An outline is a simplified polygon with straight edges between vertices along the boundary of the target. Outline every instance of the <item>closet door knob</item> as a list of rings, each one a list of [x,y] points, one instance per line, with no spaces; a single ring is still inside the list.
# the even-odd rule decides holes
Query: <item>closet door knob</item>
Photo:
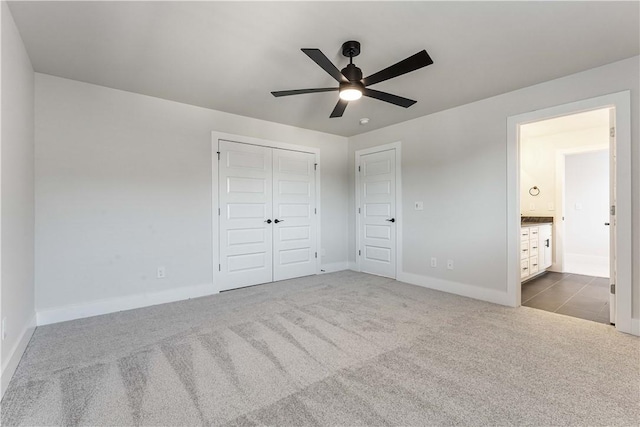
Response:
[[[284,222],[284,220],[275,219],[274,222],[275,223],[277,224],[281,222]]]
[[[271,224],[272,222],[272,220],[270,219],[268,219],[263,222],[266,222],[267,224]]]
[[[386,219],[386,221],[393,222],[391,223],[395,222],[395,218],[390,218],[392,219]]]

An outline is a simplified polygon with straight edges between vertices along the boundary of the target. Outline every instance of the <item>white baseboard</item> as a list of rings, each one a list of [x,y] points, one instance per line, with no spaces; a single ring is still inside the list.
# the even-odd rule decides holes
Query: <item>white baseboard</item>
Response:
[[[29,321],[25,326],[20,338],[10,353],[5,363],[2,364],[0,375],[0,399],[3,397],[5,392],[25,350],[36,328],[36,314],[34,313]]]
[[[413,274],[412,273],[400,272],[397,277],[397,280],[411,284],[475,299],[498,304],[508,306],[512,306],[507,292],[503,292],[451,281],[444,280],[431,277]]]
[[[206,296],[219,293],[218,289],[212,283],[207,284],[178,288],[151,293],[140,294],[122,297],[99,300],[86,303],[54,308],[45,309],[37,311],[37,325],[39,326],[66,321],[111,313],[121,311],[145,307],[161,304]]]
[[[351,270],[355,271],[359,271],[357,265],[358,264],[354,261],[349,261],[348,264],[348,269]]]
[[[346,262],[336,262],[334,263],[322,264],[321,269],[325,271],[322,273],[328,273],[346,270],[348,269],[348,263]]]
[[[564,253],[563,271],[569,273],[600,277],[609,277],[610,273],[609,258],[607,257],[586,255],[571,253]]]
[[[640,319],[631,318],[631,334],[636,336],[640,336]]]

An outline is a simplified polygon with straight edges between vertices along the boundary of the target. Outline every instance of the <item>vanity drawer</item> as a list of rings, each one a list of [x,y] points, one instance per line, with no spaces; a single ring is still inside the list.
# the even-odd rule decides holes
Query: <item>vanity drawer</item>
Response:
[[[529,260],[529,273],[530,275],[538,273],[539,269],[538,261],[538,257],[536,256],[532,256]]]
[[[525,259],[527,260],[521,260],[521,278],[524,278],[530,275],[529,270],[529,259]]]
[[[529,258],[529,242],[527,241],[521,243],[521,260],[524,260]]]
[[[537,240],[538,238],[539,232],[539,228],[537,227],[529,227],[529,240]]]
[[[529,236],[530,232],[529,227],[522,227],[521,230],[521,240],[522,242],[527,241],[529,240]]]
[[[531,239],[529,242],[529,256],[533,257],[534,256],[538,256],[538,250],[539,243],[538,239]]]

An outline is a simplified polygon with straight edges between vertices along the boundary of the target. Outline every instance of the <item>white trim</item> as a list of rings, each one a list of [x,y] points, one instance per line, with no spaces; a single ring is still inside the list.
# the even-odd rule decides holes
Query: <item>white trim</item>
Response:
[[[346,262],[338,262],[323,264],[321,265],[322,273],[329,273],[341,271],[346,270],[350,269],[349,268],[348,262],[344,261]]]
[[[317,166],[315,179],[316,205],[317,213],[315,216],[316,242],[316,251],[318,255],[316,259],[316,275],[321,273],[321,211],[321,164],[320,159],[321,149],[317,148],[239,135],[213,131],[212,130],[211,135],[212,182],[212,231],[213,281],[218,292],[222,289],[219,283],[219,271],[215,267],[220,264],[218,237],[219,228],[217,211],[219,207],[218,182],[218,161],[219,141],[222,140],[266,147],[276,148],[307,153],[314,154]]]
[[[358,266],[356,262],[357,261],[348,261],[348,269],[354,271],[359,271]]]
[[[616,249],[617,275],[616,294],[617,308],[616,329],[622,332],[632,333],[632,250],[631,171],[631,125],[630,90],[574,102],[513,116],[507,118],[507,275],[508,305],[516,307],[521,303],[520,275],[518,259],[520,216],[520,192],[519,127],[524,124],[550,118],[608,107],[615,107],[616,121],[616,148],[617,166],[616,170],[617,188],[617,234]]]
[[[508,293],[504,292],[452,281],[444,280],[432,277],[403,272],[398,273],[398,281],[431,289],[458,295],[501,305],[510,305],[510,301]]]
[[[82,304],[61,307],[41,310],[37,310],[37,325],[39,326],[66,321],[89,317],[150,306],[201,297],[216,294],[219,292],[210,282],[206,284],[176,288],[157,292],[132,295],[123,297],[104,299]]]
[[[396,265],[395,278],[399,277],[403,269],[402,258],[403,238],[403,230],[402,226],[403,222],[402,203],[402,175],[401,171],[402,159],[401,141],[395,142],[355,151],[355,219],[356,241],[356,252],[360,249],[360,216],[357,209],[360,205],[360,195],[359,191],[360,185],[360,181],[358,168],[360,167],[360,157],[364,155],[395,149],[395,183],[396,205],[395,209],[396,213]],[[360,260],[360,256],[356,253],[356,261],[352,264],[350,261],[350,269],[357,271],[361,271]]]
[[[12,378],[34,332],[36,327],[36,315],[34,312],[33,314],[23,330],[19,340],[9,354],[9,356],[1,368],[0,379],[0,400],[4,395],[4,394],[7,389],[11,379]]]

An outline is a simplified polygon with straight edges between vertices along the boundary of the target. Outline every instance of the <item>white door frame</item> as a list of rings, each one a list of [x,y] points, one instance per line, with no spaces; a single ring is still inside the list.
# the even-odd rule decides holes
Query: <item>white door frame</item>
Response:
[[[360,165],[360,156],[394,149],[396,153],[395,160],[395,168],[396,219],[396,269],[394,279],[398,277],[402,271],[402,226],[403,222],[402,205],[401,160],[402,155],[401,150],[401,141],[395,142],[355,151],[355,200],[356,204],[355,208],[356,246],[356,270],[361,271],[361,258],[358,254],[361,240],[360,231],[360,216],[358,209],[360,206],[360,178],[358,169]]]
[[[317,253],[315,274],[320,274],[321,264],[320,250],[321,246],[321,178],[320,149],[316,148],[245,136],[214,131],[212,131],[211,148],[212,176],[211,174],[212,184],[212,251],[213,263],[212,267],[214,287],[216,288],[217,292],[221,291],[218,266],[220,264],[219,243],[219,229],[218,212],[219,208],[218,155],[218,141],[223,140],[227,141],[274,148],[309,153],[314,154],[316,167],[315,186],[316,198],[315,202],[317,211],[315,218],[314,226],[316,230],[316,247],[315,252]]]
[[[616,298],[617,304],[616,329],[622,332],[640,334],[637,323],[632,321],[632,224],[631,123],[630,90],[565,104],[512,116],[507,118],[507,290],[509,304],[515,307],[520,306],[521,300],[520,271],[517,257],[520,243],[520,164],[519,129],[521,125],[546,119],[615,106],[616,122],[616,153],[618,161],[616,170],[617,188],[617,204],[616,208],[617,224],[616,260],[617,266]]]

